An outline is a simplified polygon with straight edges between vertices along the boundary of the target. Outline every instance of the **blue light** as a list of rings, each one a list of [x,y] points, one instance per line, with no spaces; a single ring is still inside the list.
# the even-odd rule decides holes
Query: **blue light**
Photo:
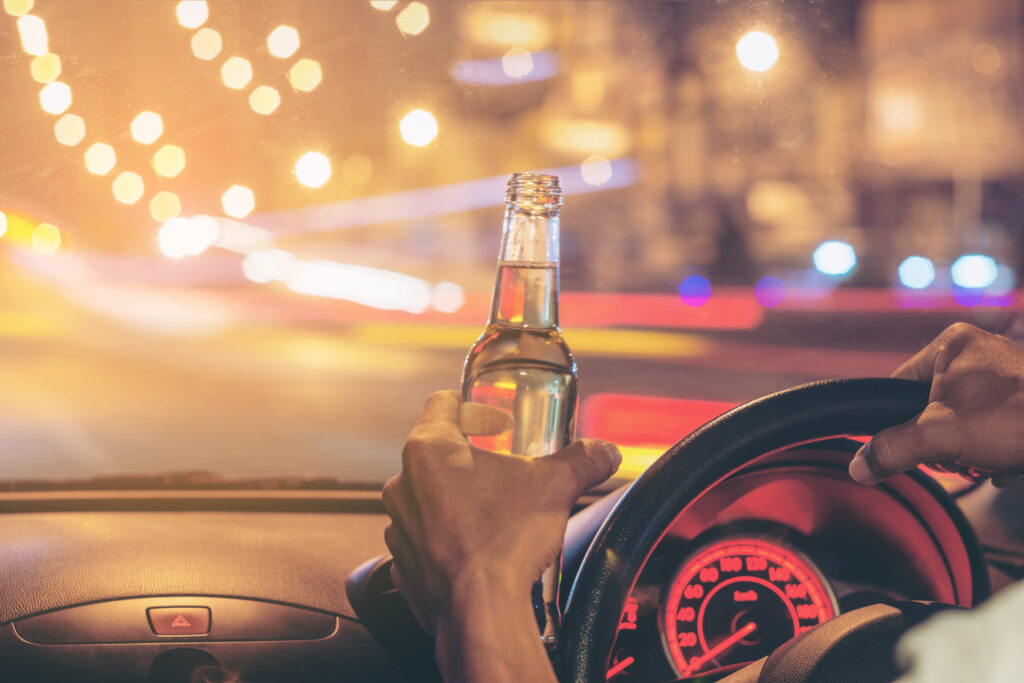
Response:
[[[927,258],[915,255],[907,258],[898,266],[898,274],[900,282],[906,287],[917,290],[923,289],[929,286],[935,280],[935,269],[933,263]]]
[[[816,248],[812,257],[815,268],[820,272],[828,275],[839,276],[847,274],[853,270],[857,263],[856,253],[850,244],[840,241],[830,240],[823,243]]]
[[[710,281],[706,278],[698,275],[691,275],[684,279],[679,285],[678,290],[680,297],[684,304],[694,307],[699,307],[704,305],[711,298],[712,292]]]
[[[998,276],[998,267],[994,259],[988,256],[979,254],[970,254],[962,256],[955,261],[951,268],[951,276],[955,285],[966,289],[983,289],[993,284]]]
[[[756,300],[763,306],[767,308],[774,308],[780,305],[785,297],[785,290],[783,282],[778,278],[770,276],[765,276],[758,281],[754,288],[754,295]]]

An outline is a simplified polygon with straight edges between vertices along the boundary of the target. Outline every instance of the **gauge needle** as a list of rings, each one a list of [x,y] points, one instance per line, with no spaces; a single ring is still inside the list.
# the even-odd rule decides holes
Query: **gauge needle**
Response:
[[[702,656],[691,660],[685,671],[681,673],[686,676],[692,671],[700,668],[706,662],[729,648],[756,629],[756,623],[750,622],[719,643]]]
[[[634,656],[629,656],[624,659],[609,669],[607,673],[607,679],[609,679],[621,672],[634,662]]]

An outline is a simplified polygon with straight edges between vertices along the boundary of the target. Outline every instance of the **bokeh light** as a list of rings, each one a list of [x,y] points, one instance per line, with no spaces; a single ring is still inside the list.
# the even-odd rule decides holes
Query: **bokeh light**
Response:
[[[989,76],[994,75],[1000,71],[1003,64],[1003,57],[1000,50],[995,46],[987,42],[980,42],[973,47],[971,51],[971,60],[973,68],[981,74]]]
[[[307,187],[314,188],[322,187],[332,175],[330,160],[324,154],[310,151],[304,154],[297,160],[294,166],[294,170],[299,183]]]
[[[185,154],[183,149],[174,145],[163,145],[152,157],[153,168],[157,175],[166,178],[171,178],[177,176],[184,168],[186,164]]]
[[[502,68],[505,74],[512,78],[523,78],[529,74],[533,69],[534,65],[532,56],[530,52],[520,47],[512,47],[502,56]]]
[[[195,33],[191,39],[191,49],[194,56],[199,59],[208,61],[214,59],[221,52],[223,45],[222,39],[219,32],[211,28],[203,28]]]
[[[710,299],[712,295],[712,289],[710,281],[705,277],[697,275],[691,275],[684,279],[680,284],[678,288],[679,295],[683,303],[692,307],[700,307],[706,304]]]
[[[163,124],[162,119],[159,114],[151,111],[144,111],[135,118],[130,125],[131,134],[134,140],[142,144],[151,144],[157,140],[163,133]]]
[[[463,288],[459,285],[455,283],[446,281],[441,281],[434,286],[431,297],[431,304],[434,309],[444,313],[453,313],[459,310],[465,304],[465,294]]]
[[[767,308],[775,308],[781,304],[785,297],[785,289],[784,284],[781,279],[771,276],[764,276],[756,284],[754,288],[754,295],[757,302],[761,305]]]
[[[124,171],[114,178],[112,185],[112,190],[115,200],[126,205],[131,205],[136,203],[143,195],[145,190],[143,180],[138,174],[128,171]]]
[[[285,25],[280,25],[273,30],[268,36],[267,41],[268,50],[272,56],[283,59],[290,57],[300,48],[300,40],[298,31],[293,27]]]
[[[372,160],[367,156],[363,154],[356,153],[348,156],[342,164],[341,171],[342,177],[345,182],[357,187],[364,185],[371,179],[373,172]]]
[[[399,126],[402,139],[408,144],[421,147],[430,143],[438,135],[438,125],[434,115],[425,110],[417,108],[406,114],[402,119]]]
[[[86,132],[85,122],[81,117],[74,114],[65,114],[57,120],[54,126],[55,137],[60,144],[68,146],[74,146],[80,143],[84,139]]]
[[[423,2],[412,2],[395,17],[396,24],[399,30],[405,35],[418,35],[424,31],[430,24],[430,13],[428,8]]]
[[[61,246],[62,240],[60,231],[55,225],[48,223],[40,223],[33,231],[31,235],[31,242],[34,250],[41,254],[52,254]]]
[[[273,87],[266,85],[260,85],[253,90],[249,96],[249,103],[251,108],[257,113],[265,115],[271,114],[279,107],[281,100],[279,92]]]
[[[821,273],[834,276],[840,276],[851,272],[857,263],[856,253],[851,245],[842,241],[831,240],[822,243],[815,250],[812,257],[815,268]]]
[[[243,218],[253,211],[255,204],[254,194],[250,188],[239,185],[234,185],[222,194],[221,200],[222,206],[226,214],[235,218]]]
[[[320,63],[315,60],[307,58],[303,58],[296,62],[288,71],[288,78],[290,83],[295,90],[301,92],[310,92],[318,86],[322,79],[322,69]]]
[[[46,112],[52,114],[62,114],[71,106],[72,100],[72,95],[70,87],[65,83],[58,81],[53,81],[43,86],[39,95],[41,107]]]
[[[235,56],[225,61],[221,68],[221,77],[224,84],[229,88],[238,90],[243,88],[252,80],[253,74],[252,66],[249,61],[241,57]]]
[[[736,44],[736,50],[737,56],[742,66],[750,70],[758,72],[764,72],[771,68],[777,62],[779,55],[778,47],[775,40],[771,35],[757,31],[752,31],[743,36]]]
[[[389,11],[397,4],[397,0],[370,0],[369,5],[374,9],[381,11]]]
[[[176,14],[179,24],[186,28],[195,29],[205,23],[209,16],[209,9],[206,0],[183,0],[176,5]]]
[[[981,289],[989,286],[994,283],[998,275],[998,266],[994,259],[989,256],[981,254],[970,254],[959,257],[953,264],[950,271],[953,282],[956,286],[967,289]]]
[[[158,243],[162,253],[172,258],[181,258],[185,256],[195,256],[200,254],[215,243],[219,234],[219,226],[217,220],[210,216],[196,216],[191,218],[176,217],[169,220],[162,226],[158,233]]]
[[[25,14],[16,20],[23,51],[31,55],[40,56],[48,53],[48,36],[45,22],[37,16]]]
[[[16,16],[21,16],[26,14],[31,11],[34,5],[34,0],[3,0],[3,5],[4,9],[9,15]]]
[[[296,263],[296,258],[292,253],[279,249],[263,249],[249,253],[243,260],[242,267],[244,276],[251,281],[259,283],[268,283],[275,280],[283,280],[287,275],[287,271]]]
[[[4,212],[0,211],[0,238],[6,233],[7,229],[7,218]]]
[[[181,205],[179,197],[174,193],[167,191],[160,191],[150,200],[149,207],[150,215],[158,222],[163,223],[178,216],[181,211]]]
[[[900,282],[906,287],[913,289],[923,289],[929,286],[935,280],[935,270],[934,265],[930,259],[915,255],[904,259],[900,264],[897,271]]]
[[[603,185],[611,179],[613,173],[611,163],[606,157],[599,155],[589,155],[581,164],[580,168],[582,177],[585,182],[590,185],[599,186]]]
[[[113,148],[109,144],[103,143],[94,143],[85,151],[84,158],[87,170],[91,173],[102,176],[107,174],[113,169],[116,164],[116,154]]]
[[[34,57],[30,64],[30,70],[32,78],[39,83],[48,83],[55,80],[59,77],[62,69],[61,62],[59,56],[53,53],[49,53]]]

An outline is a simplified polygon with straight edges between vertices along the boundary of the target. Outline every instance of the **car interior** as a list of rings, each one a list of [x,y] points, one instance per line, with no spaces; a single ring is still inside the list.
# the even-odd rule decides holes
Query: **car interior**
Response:
[[[421,628],[391,578],[381,485],[400,470],[402,442],[429,392],[457,387],[467,351],[488,321],[508,176],[534,170],[562,178],[560,324],[580,368],[574,436],[612,440],[624,454],[619,473],[578,500],[566,529],[558,603],[563,616],[551,660],[559,681],[784,683],[897,680],[904,668],[894,649],[903,634],[939,612],[973,609],[1024,577],[1024,491],[942,467],[922,466],[868,487],[849,478],[849,460],[870,435],[912,419],[929,403],[929,385],[888,375],[948,325],[963,322],[1024,341],[1016,279],[1024,243],[1023,37],[1020,0],[845,0],[492,1],[4,0],[0,28],[0,429],[0,680],[192,683],[314,681],[441,682],[432,636]]]

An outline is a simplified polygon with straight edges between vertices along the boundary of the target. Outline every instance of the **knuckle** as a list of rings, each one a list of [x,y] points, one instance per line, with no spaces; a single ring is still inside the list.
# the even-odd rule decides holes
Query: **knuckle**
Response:
[[[980,329],[969,323],[961,321],[951,324],[944,332],[944,336],[953,339],[959,340],[972,338],[977,336],[983,332]]]

